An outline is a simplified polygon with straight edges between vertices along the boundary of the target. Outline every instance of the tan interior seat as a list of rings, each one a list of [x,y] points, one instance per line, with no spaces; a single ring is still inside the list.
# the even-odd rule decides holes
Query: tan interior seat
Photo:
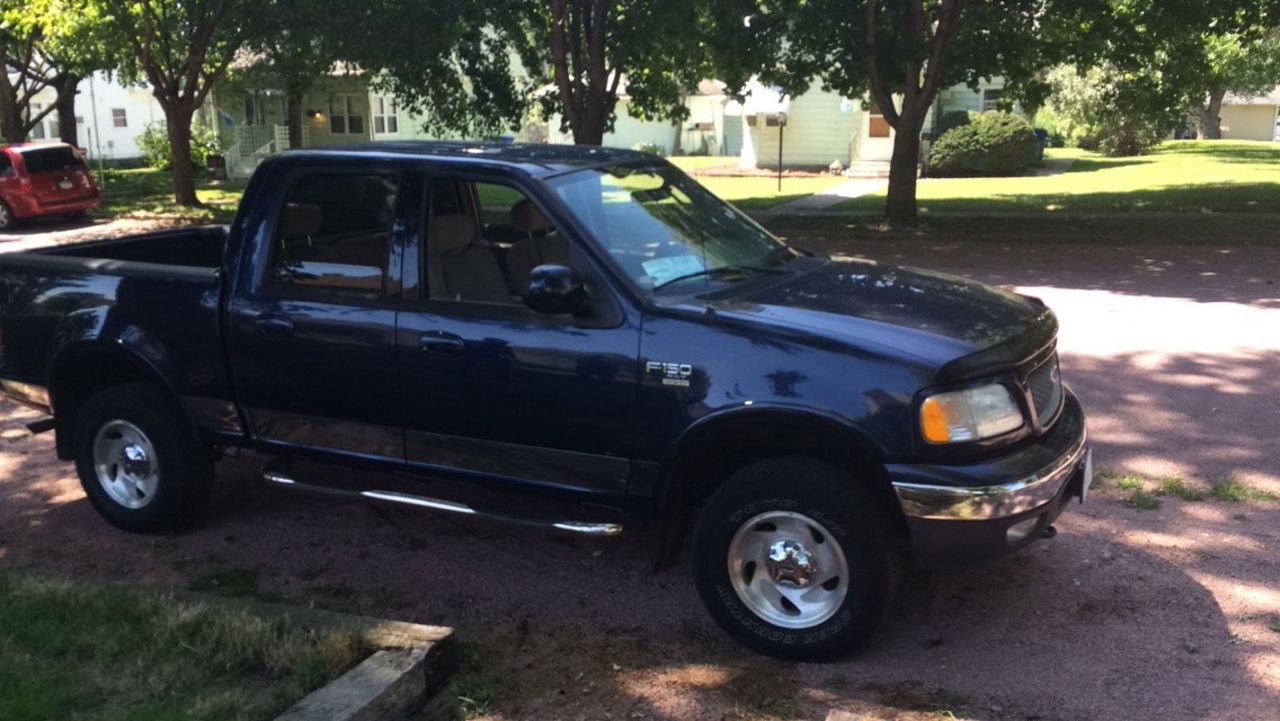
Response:
[[[468,216],[460,214],[434,216],[430,221],[427,238],[427,276],[430,298],[501,303],[513,303],[513,298],[503,278],[500,267],[491,249],[477,244],[478,234],[475,222]]]
[[[528,199],[522,199],[513,205],[511,211],[511,224],[524,238],[512,246],[506,255],[507,266],[517,292],[523,293],[530,271],[537,266],[548,264],[569,265],[569,251],[567,242],[557,232],[542,211]]]

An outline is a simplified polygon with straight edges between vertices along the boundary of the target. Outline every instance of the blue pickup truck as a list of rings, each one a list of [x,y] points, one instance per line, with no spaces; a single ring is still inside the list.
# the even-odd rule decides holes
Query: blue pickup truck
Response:
[[[200,519],[220,457],[242,447],[265,455],[263,478],[270,484],[543,526],[567,533],[612,537],[634,522],[660,522],[657,566],[668,567],[687,544],[697,588],[713,618],[738,640],[763,653],[808,659],[836,656],[866,641],[890,607],[899,564],[908,559],[935,569],[982,561],[1049,536],[1062,509],[1089,490],[1091,467],[1082,407],[1059,379],[1055,316],[1038,300],[939,273],[815,255],[789,246],[658,157],[628,151],[556,146],[384,143],[282,153],[256,170],[231,226],[200,227],[0,256],[0,383],[9,396],[52,415],[31,428],[56,431],[57,456],[74,462],[90,503],[112,524],[132,533],[172,532]]]

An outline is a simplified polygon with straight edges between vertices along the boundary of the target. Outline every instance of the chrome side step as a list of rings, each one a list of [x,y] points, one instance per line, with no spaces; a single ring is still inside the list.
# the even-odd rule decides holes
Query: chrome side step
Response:
[[[545,521],[493,512],[483,512],[461,503],[401,492],[374,489],[351,491],[320,485],[301,483],[288,474],[278,470],[267,469],[262,472],[262,478],[272,484],[296,489],[351,498],[357,497],[464,515],[474,515],[501,521],[540,526],[576,535],[592,537],[611,537],[619,535],[623,530],[622,524],[578,521]]]

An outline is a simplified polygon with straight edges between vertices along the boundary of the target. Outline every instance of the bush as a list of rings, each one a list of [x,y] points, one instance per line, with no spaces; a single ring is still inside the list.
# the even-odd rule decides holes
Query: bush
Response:
[[[1159,73],[1134,76],[1107,65],[1079,70],[1071,66],[1060,66],[1049,72],[1047,79],[1051,92],[1046,105],[1037,115],[1037,122],[1081,149],[1101,151],[1111,156],[1139,155],[1161,141],[1185,116],[1179,104],[1170,105],[1163,99],[1168,90],[1160,85]]]
[[[941,116],[938,126],[937,133],[937,137],[940,137],[950,130],[959,127],[967,126],[971,124],[971,112],[962,110],[960,111],[948,111]]]
[[[665,147],[660,143],[653,141],[644,141],[634,145],[633,150],[641,152],[653,154],[661,157],[665,155]]]
[[[143,159],[148,166],[165,171],[171,167],[171,156],[166,125],[158,122],[146,125],[142,134],[136,136],[135,140]],[[220,152],[220,140],[213,130],[202,125],[193,124],[191,128],[190,149],[192,161],[196,168],[204,167],[209,155]]]
[[[988,175],[1013,175],[1025,170],[1035,162],[1036,138],[1031,125],[1022,117],[1001,111],[994,111],[973,116],[969,124],[947,130],[931,147],[928,162],[931,175],[943,176]]]

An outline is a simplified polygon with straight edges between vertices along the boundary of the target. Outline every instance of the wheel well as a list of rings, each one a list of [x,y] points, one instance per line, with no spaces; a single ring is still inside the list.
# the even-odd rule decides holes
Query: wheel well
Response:
[[[99,351],[95,352],[81,352],[56,363],[50,384],[55,421],[57,454],[60,459],[70,460],[73,454],[72,445],[72,433],[76,416],[86,401],[96,393],[108,387],[134,382],[154,382],[154,377],[138,364],[111,352]]]
[[[757,461],[780,456],[802,456],[822,460],[847,471],[854,482],[863,484],[875,497],[895,530],[905,539],[907,532],[906,522],[881,462],[874,455],[859,447],[850,432],[838,431],[823,423],[771,419],[726,424],[691,443],[670,467],[657,499],[659,512],[668,526],[656,566],[662,568],[673,562],[689,523],[689,511],[700,507],[710,495],[738,470]]]

